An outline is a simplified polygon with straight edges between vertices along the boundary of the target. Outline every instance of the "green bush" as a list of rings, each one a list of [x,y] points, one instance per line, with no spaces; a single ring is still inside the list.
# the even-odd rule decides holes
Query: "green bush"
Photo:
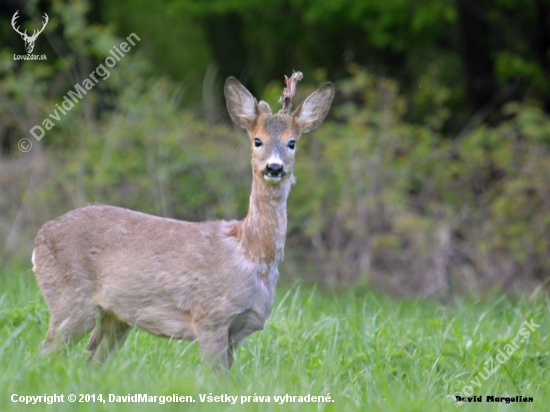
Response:
[[[290,237],[290,241],[302,242],[302,248],[315,255],[315,261],[326,261],[311,269],[316,277],[320,268],[325,268],[324,278],[335,283],[365,278],[395,292],[446,293],[453,290],[482,290],[487,287],[525,287],[544,281],[550,266],[549,244],[550,238],[549,153],[550,119],[534,104],[508,103],[502,111],[508,119],[495,127],[479,126],[471,132],[454,140],[444,136],[433,125],[440,122],[426,122],[426,126],[407,124],[403,119],[405,101],[397,95],[397,83],[357,71],[350,80],[338,84],[340,100],[333,113],[337,122],[323,127],[307,140],[307,156],[301,152],[297,167],[298,182],[308,189],[306,194],[299,187],[290,199],[289,214],[299,214],[289,234],[300,231],[307,236]],[[448,116],[444,110],[435,110],[433,115]]]

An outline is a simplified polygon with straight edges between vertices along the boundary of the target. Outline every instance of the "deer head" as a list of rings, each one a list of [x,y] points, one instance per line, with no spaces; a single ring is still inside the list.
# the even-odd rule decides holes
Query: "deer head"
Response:
[[[14,30],[19,34],[20,34],[25,43],[25,47],[28,54],[32,53],[34,48],[35,42],[39,34],[43,31],[49,20],[48,14],[44,13],[44,20],[42,28],[38,31],[34,30],[32,35],[28,37],[26,29],[24,33],[19,30],[19,27],[16,27],[16,21],[18,17],[19,10],[18,12],[17,10],[12,19],[11,23]]]
[[[293,168],[297,143],[302,133],[306,133],[318,127],[324,120],[329,110],[334,93],[334,89],[331,83],[326,83],[308,97],[290,114],[290,100],[294,94],[297,79],[287,79],[287,87],[281,101],[285,106],[274,116],[267,102],[263,101],[258,102],[246,88],[235,78],[231,77],[226,80],[225,90],[228,112],[235,123],[247,130],[252,144],[252,158],[253,176],[272,185],[277,185],[284,182],[293,182]]]

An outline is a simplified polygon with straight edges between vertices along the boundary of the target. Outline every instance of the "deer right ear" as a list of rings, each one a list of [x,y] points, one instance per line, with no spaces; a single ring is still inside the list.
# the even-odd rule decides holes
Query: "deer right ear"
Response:
[[[252,128],[259,114],[259,110],[257,100],[252,95],[238,80],[233,77],[229,77],[225,83],[224,92],[227,104],[227,108],[232,120],[243,128],[248,129]]]
[[[327,82],[303,101],[292,114],[295,123],[300,133],[306,133],[318,127],[324,120],[329,111],[334,94],[334,86],[329,82]]]

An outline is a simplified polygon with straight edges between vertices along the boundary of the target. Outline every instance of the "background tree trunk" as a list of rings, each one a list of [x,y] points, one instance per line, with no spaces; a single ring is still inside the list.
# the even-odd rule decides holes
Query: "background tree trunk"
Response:
[[[487,14],[485,9],[490,2],[486,0],[477,1],[467,0],[458,0],[457,4],[458,12],[458,26],[461,47],[459,51],[465,70],[468,103],[475,112],[486,104],[497,92],[497,88],[493,68],[493,60],[491,56],[492,49],[491,45],[492,33]]]

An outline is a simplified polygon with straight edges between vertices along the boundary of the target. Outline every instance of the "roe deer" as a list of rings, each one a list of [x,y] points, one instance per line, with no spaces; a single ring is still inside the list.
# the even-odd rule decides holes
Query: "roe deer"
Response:
[[[229,113],[233,121],[247,130],[252,146],[252,185],[248,212],[243,221],[210,221],[194,223],[153,216],[113,206],[94,204],[74,210],[45,224],[36,237],[32,260],[33,268],[51,314],[48,333],[42,344],[44,353],[50,353],[92,332],[87,348],[90,352],[90,360],[102,363],[122,345],[131,327],[138,327],[152,334],[177,339],[198,340],[203,361],[219,369],[230,369],[235,350],[250,333],[262,329],[272,310],[275,286],[279,275],[277,266],[282,261],[287,224],[286,205],[290,187],[294,182],[293,167],[297,142],[301,134],[319,127],[328,113],[334,92],[332,84],[328,82],[309,96],[290,115],[287,97],[284,109],[274,115],[266,101],[258,102],[237,79],[229,77],[224,90]]]

